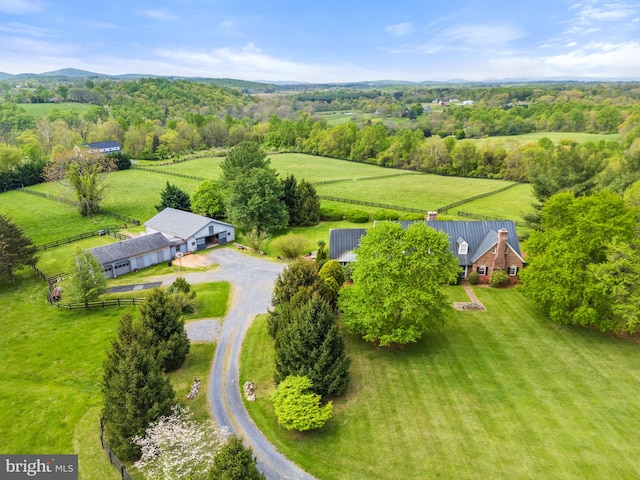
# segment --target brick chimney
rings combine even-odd
[[[437,211],[430,211],[428,212],[427,221],[429,222],[438,220],[437,219]]]
[[[506,263],[506,255],[508,232],[506,229],[500,229],[498,232],[498,238],[496,247],[496,251],[493,259],[492,266],[492,271],[497,270],[501,270],[506,271],[507,266]]]

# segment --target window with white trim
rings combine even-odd
[[[466,255],[468,252],[468,243],[464,241],[458,244],[458,254],[462,255]]]
[[[509,276],[516,276],[518,272],[518,267],[514,265],[508,267],[507,272]]]
[[[480,275],[487,275],[487,273],[488,267],[484,265],[481,265],[477,267],[477,273]]]

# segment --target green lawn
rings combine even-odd
[[[348,335],[347,348],[353,362],[348,393],[335,401],[334,416],[322,430],[304,434],[288,432],[276,424],[268,397],[273,390],[273,350],[264,320],[257,320],[250,330],[242,350],[241,383],[249,379],[257,383],[258,400],[246,403],[253,420],[279,450],[319,479],[420,478],[491,479],[499,478],[610,479],[631,479],[640,477],[640,465],[637,461],[637,433],[640,428],[638,385],[640,366],[640,350],[637,344],[587,330],[549,324],[517,290],[475,289],[487,312],[451,312],[447,331],[401,349],[383,350]],[[459,299],[457,287],[453,287],[452,299]]]
[[[456,215],[458,211],[480,214],[502,219],[523,220],[526,214],[534,212],[533,204],[536,203],[531,184],[519,184],[505,191],[464,204],[451,210],[449,214]]]
[[[495,136],[471,140],[479,147],[488,142],[511,142],[522,143],[532,141],[536,141],[544,137],[548,138],[557,144],[560,140],[567,139],[573,140],[579,143],[593,142],[597,143],[601,140],[610,141],[619,141],[619,134],[595,134],[580,132],[535,132],[526,134],[513,136]]]
[[[25,109],[30,114],[45,117],[54,109],[63,110],[71,110],[81,114],[88,110],[93,106],[87,103],[67,102],[61,103],[37,103],[19,104],[19,106]]]

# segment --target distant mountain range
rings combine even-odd
[[[483,81],[470,81],[463,79],[452,79],[445,81],[422,81],[418,82],[395,80],[384,80],[353,82],[318,83],[291,81],[249,81],[236,79],[174,76],[168,76],[145,74],[134,74],[110,75],[72,68],[65,68],[42,73],[31,73],[11,74],[4,72],[0,72],[0,80],[21,80],[31,78],[57,78],[64,79],[101,78],[125,80],[144,78],[155,78],[180,79],[209,82],[220,85],[231,85],[241,88],[259,87],[263,89],[270,86],[276,89],[331,88],[375,88],[391,86],[425,86],[455,84],[481,85],[486,84],[541,83],[589,82],[634,82],[639,80],[633,79],[573,78],[510,78],[496,79],[488,78]]]

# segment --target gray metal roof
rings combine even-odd
[[[522,258],[514,222],[510,220],[478,221],[445,221],[437,220],[425,222],[431,227],[448,235],[451,251],[459,260],[460,265],[471,265],[483,254],[497,242],[497,230],[504,229],[508,231],[507,244]],[[361,237],[367,232],[363,229],[331,229],[330,234],[330,259],[338,259],[346,253],[350,253],[347,259],[338,261],[356,261],[353,251],[357,246]],[[467,254],[458,254],[457,239],[464,239],[468,244]],[[399,222],[405,228],[416,222],[410,221]]]
[[[185,240],[192,236],[203,228],[212,223],[229,226],[233,228],[233,225],[217,220],[202,216],[192,213],[168,207],[163,210],[146,222],[145,226],[172,236]]]
[[[104,148],[109,148],[120,147],[120,144],[116,141],[106,141],[102,142],[98,142],[88,143],[89,148],[95,148],[99,149]]]
[[[340,229],[330,229],[329,248],[329,258],[341,262],[354,262],[356,257],[353,251],[358,245],[361,237],[366,234],[366,229],[362,228],[342,228]]]
[[[102,265],[115,262],[169,247],[170,243],[162,233],[152,233],[154,234],[145,235],[89,249]]]

